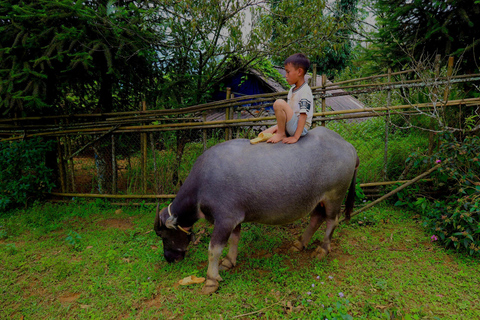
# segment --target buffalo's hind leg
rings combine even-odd
[[[322,224],[325,220],[325,209],[323,203],[319,203],[316,207],[311,214],[310,224],[299,239],[295,241],[290,249],[292,251],[301,251],[305,249],[314,234]]]
[[[227,256],[221,261],[219,269],[223,271],[224,270],[228,270],[232,268],[236,265],[236,261],[238,253],[238,245],[240,237],[241,225],[239,224],[233,231],[230,236],[228,243],[229,249]]]
[[[330,247],[332,237],[335,229],[339,223],[338,219],[340,214],[341,206],[341,202],[338,203],[333,202],[325,204],[326,222],[326,230],[322,245],[317,248],[311,255],[319,259],[324,259],[331,250],[331,245]]]

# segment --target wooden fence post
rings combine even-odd
[[[327,79],[326,74],[322,74],[322,88],[323,92],[321,108],[321,112],[326,112],[326,83]],[[327,122],[323,121],[321,123],[322,126],[325,126]]]
[[[154,188],[155,194],[159,194],[158,177],[157,167],[156,158],[156,151],[155,147],[154,134],[152,133],[150,133],[150,137],[152,154],[153,161],[154,179],[154,184],[155,184]]]
[[[207,130],[205,129],[204,128],[202,133],[203,137],[203,151],[206,151],[207,147]],[[207,120],[207,115],[206,111],[203,111],[202,114],[203,122],[206,122]]]
[[[117,171],[116,152],[115,137],[113,133],[111,134],[112,154],[112,194],[116,194],[117,192]]]
[[[389,109],[391,105],[391,89],[388,89],[387,96],[387,109],[385,119],[385,131],[384,152],[384,159],[383,180],[387,181],[388,159],[388,141],[389,129],[390,115],[390,111]],[[392,71],[391,68],[388,68],[387,83],[391,83],[391,75]]]
[[[226,127],[225,130],[225,140],[229,140],[231,135],[231,129],[228,127]],[[230,114],[231,108],[229,107],[228,106],[225,110],[225,115],[226,120],[230,120]],[[226,100],[229,100],[231,95],[231,89],[232,88],[228,87],[225,89],[227,90],[226,95]]]
[[[432,117],[430,120],[429,144],[429,145],[427,153],[428,155],[432,155],[435,143],[434,138],[435,123],[435,119]],[[440,75],[440,64],[441,56],[442,55],[438,54],[435,56],[434,69],[434,77],[435,77],[434,81],[437,82]],[[436,86],[436,85],[433,86],[432,95],[432,102],[434,106],[435,110],[436,109],[438,108],[437,103],[438,99],[437,94],[438,96],[438,90]]]
[[[141,184],[142,186],[142,190],[145,195],[147,192],[147,140],[147,134],[145,133],[141,133],[141,160],[142,180]],[[142,101],[142,111],[146,111],[146,101]]]
[[[312,67],[312,78],[311,87],[315,87],[316,85],[317,69],[317,64],[313,64]]]
[[[451,77],[453,73],[454,57],[450,56],[448,61],[447,72],[447,81],[450,81],[450,77]],[[444,96],[444,102],[447,102],[449,98],[450,88],[450,82],[445,89]]]

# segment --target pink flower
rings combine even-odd
[[[442,162],[441,161],[440,159],[439,159],[438,159],[435,161],[437,164]]]
[[[431,237],[431,241],[433,242],[438,240],[438,237],[436,235],[432,235]]]

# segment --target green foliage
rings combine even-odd
[[[8,142],[0,142],[0,212],[22,204],[24,205],[36,199],[42,198],[44,192],[50,192],[54,186],[52,182],[52,170],[46,167],[44,159],[45,153],[53,147],[52,141],[45,142],[40,137],[27,140]]]
[[[436,162],[442,163],[442,167],[433,174],[437,187],[445,189],[445,195],[432,203],[423,197],[413,198],[412,194],[418,193],[412,192],[402,195],[402,199],[396,204],[407,206],[421,213],[425,226],[432,235],[432,241],[440,241],[443,245],[468,254],[478,256],[480,252],[480,164],[479,158],[480,150],[480,136],[468,136],[462,140],[450,133],[446,133],[441,136],[441,144],[438,152],[432,157],[428,159],[423,159],[414,158],[414,167],[421,168]]]
[[[383,180],[385,139],[385,120],[379,117],[367,119],[363,121],[346,123],[337,121],[328,123],[326,127],[338,133],[356,148],[360,161],[360,165],[357,178],[359,182],[366,182],[379,181]],[[405,162],[408,157],[409,151],[419,149],[424,150],[428,144],[428,137],[420,131],[416,130],[403,131],[397,130],[389,133],[387,165],[387,177],[393,180],[397,179],[403,171]]]
[[[377,23],[378,28],[374,35],[373,45],[368,48],[369,56],[371,61],[377,61],[379,68],[384,68],[390,66],[396,69],[400,69],[409,64],[411,58],[417,60],[439,54],[443,57],[453,56],[462,57],[463,61],[461,67],[466,71],[478,70],[478,59],[475,54],[479,46],[480,28],[480,3],[468,1],[416,0],[412,1],[402,0],[379,0],[374,3],[374,13],[377,18]]]
[[[274,66],[270,60],[266,59],[257,59],[253,65],[253,66],[265,76],[273,79],[277,82],[281,84],[284,88],[289,88],[290,86],[286,80],[285,77],[280,74],[274,67]]]
[[[123,92],[141,88],[149,81],[155,55],[152,43],[154,38],[151,26],[151,9],[129,1],[119,5],[112,0],[107,4],[101,1],[75,2],[63,0],[55,1],[24,1],[18,6],[18,1],[0,0],[0,112],[4,115],[27,115],[32,113],[55,114],[62,108],[64,113],[75,112],[78,107],[89,108],[98,107],[87,104],[97,99],[104,111],[112,111],[114,92],[117,98],[121,98]],[[69,102],[73,100],[79,102],[72,106]]]
[[[304,52],[312,63],[316,63],[318,73],[325,73],[329,75],[344,68],[350,63],[353,45],[352,40],[352,31],[357,29],[356,21],[359,16],[357,8],[357,0],[344,0],[335,2],[331,8],[326,6],[326,1],[289,1],[277,0],[270,3],[271,9],[268,16],[261,20],[262,29],[271,35],[270,45],[273,50],[272,60],[279,65],[290,55],[297,52]]]
[[[78,251],[81,247],[81,240],[82,238],[77,232],[73,231],[69,231],[67,236],[65,239],[65,240],[69,246]]]

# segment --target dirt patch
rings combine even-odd
[[[81,294],[79,293],[68,293],[58,298],[58,301],[62,303],[70,303],[74,302],[79,298]]]
[[[161,308],[163,304],[164,304],[166,300],[164,296],[162,295],[157,295],[157,296],[150,300],[145,301],[145,305],[149,308]]]
[[[122,230],[128,230],[133,228],[134,226],[132,222],[128,219],[122,219],[110,218],[112,219],[107,219],[97,222],[98,225],[101,226],[105,228],[114,228]]]

